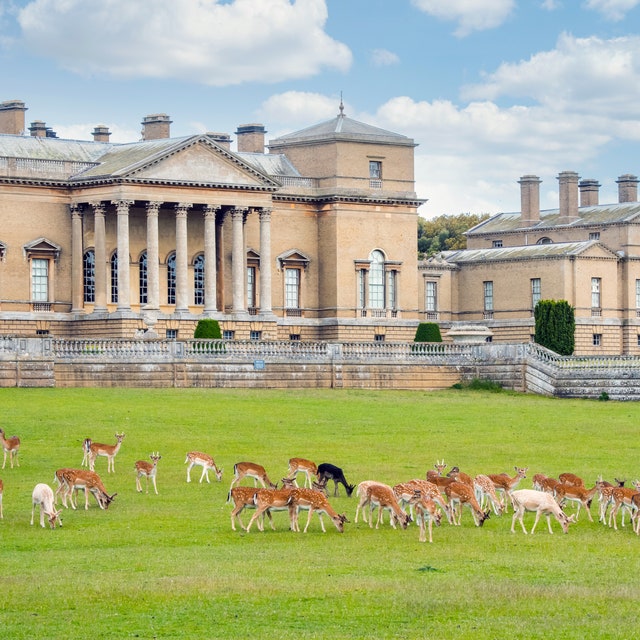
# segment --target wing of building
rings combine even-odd
[[[418,320],[417,209],[422,202],[414,192],[414,140],[347,118],[341,105],[336,118],[265,143],[265,126],[258,124],[238,125],[234,152],[230,133],[215,133],[171,138],[169,115],[156,113],[143,118],[142,140],[125,144],[111,143],[108,128],[97,124],[89,141],[62,140],[42,121],[33,121],[25,135],[25,102],[16,100],[0,103],[0,333],[21,336],[46,335],[65,337],[129,337],[149,327],[160,337],[190,338],[199,318],[218,318],[226,338],[358,341],[413,339]]]
[[[638,177],[629,173],[618,178],[619,203],[599,205],[599,183],[593,179],[581,180],[576,172],[566,171],[559,174],[559,208],[540,212],[539,203],[539,177],[530,175],[520,178],[522,208],[520,212],[498,214],[467,231],[467,250],[442,252],[421,264],[420,306],[425,318],[440,321],[445,328],[457,322],[487,326],[493,334],[493,341],[530,341],[535,331],[534,308],[540,299],[565,300],[575,308],[576,326],[576,354],[619,354],[640,355],[640,205],[637,201]]]

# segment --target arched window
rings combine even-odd
[[[95,303],[95,254],[93,250],[89,250],[84,253],[83,260],[83,299],[85,303]]]
[[[554,242],[548,237],[543,237],[539,239],[536,244],[541,245],[547,244],[551,244]]]
[[[148,304],[148,280],[147,257],[146,251],[141,254],[139,261],[139,300],[140,304]]]
[[[176,304],[176,256],[174,252],[167,258],[167,304]]]
[[[202,253],[195,258],[194,263],[194,304],[199,305],[205,305],[205,290],[204,286],[205,268],[205,259]]]
[[[117,250],[112,255],[110,260],[111,292],[111,303],[118,303],[118,263]]]
[[[382,252],[378,250],[374,250],[370,255],[369,284],[369,307],[373,309],[385,309],[385,275],[384,256]]]

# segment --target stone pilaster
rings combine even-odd
[[[83,241],[82,218],[82,209],[80,205],[74,203],[70,205],[72,233],[72,247],[71,251],[72,265],[71,283],[72,293],[72,312],[79,313],[83,311],[84,293],[83,262]]]
[[[205,271],[204,275],[205,301],[204,313],[208,315],[217,311],[217,293],[216,289],[217,277],[216,223],[216,214],[222,207],[215,205],[206,205],[204,208],[204,265]]]
[[[259,301],[261,314],[272,313],[271,258],[271,210],[263,208],[259,210],[260,232],[260,297]]]
[[[153,310],[159,310],[159,243],[158,220],[161,203],[151,201],[146,203],[147,241],[147,303],[144,309]]]
[[[192,203],[179,203],[175,206],[176,216],[176,302],[175,311],[178,313],[188,312],[189,295],[188,276],[188,248],[187,225],[187,215],[188,209],[192,207]]]
[[[235,313],[246,313],[246,253],[244,237],[244,221],[247,208],[235,208],[231,210],[232,222],[232,284],[233,288],[232,297],[232,311]]]
[[[116,206],[117,220],[117,258],[118,280],[118,296],[117,311],[128,311],[131,309],[130,298],[130,254],[129,231],[129,210],[134,201],[126,200],[111,201]]]
[[[94,312],[105,312],[107,309],[107,270],[106,247],[105,214],[105,205],[101,202],[92,202],[90,204],[94,212],[94,242],[95,264],[95,295]]]

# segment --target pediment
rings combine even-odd
[[[244,187],[263,187],[270,184],[269,180],[235,157],[207,144],[200,142],[178,150],[164,157],[156,159],[151,163],[128,174],[133,178],[157,181],[202,183],[207,184],[223,184],[236,185]]]
[[[26,257],[48,256],[52,256],[56,259],[58,258],[61,251],[61,246],[43,237],[41,237],[23,245],[23,251]]]
[[[292,249],[277,256],[277,260],[281,269],[285,266],[295,266],[302,267],[306,269],[311,259],[301,251],[296,249]]]

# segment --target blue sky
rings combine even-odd
[[[640,171],[640,0],[0,0],[0,100],[22,99],[27,105],[26,121],[43,120],[63,138],[90,139],[95,124],[109,125],[114,142],[138,140],[144,115],[166,112],[172,119],[172,136],[209,131],[234,133],[239,124],[262,122],[272,138],[336,116],[342,93],[347,116],[413,137],[416,142],[416,191],[428,201],[420,210],[423,216],[520,210],[519,176],[532,173],[541,177],[541,208],[557,207],[557,174],[568,169],[601,182],[600,203],[617,201],[617,176]]]

